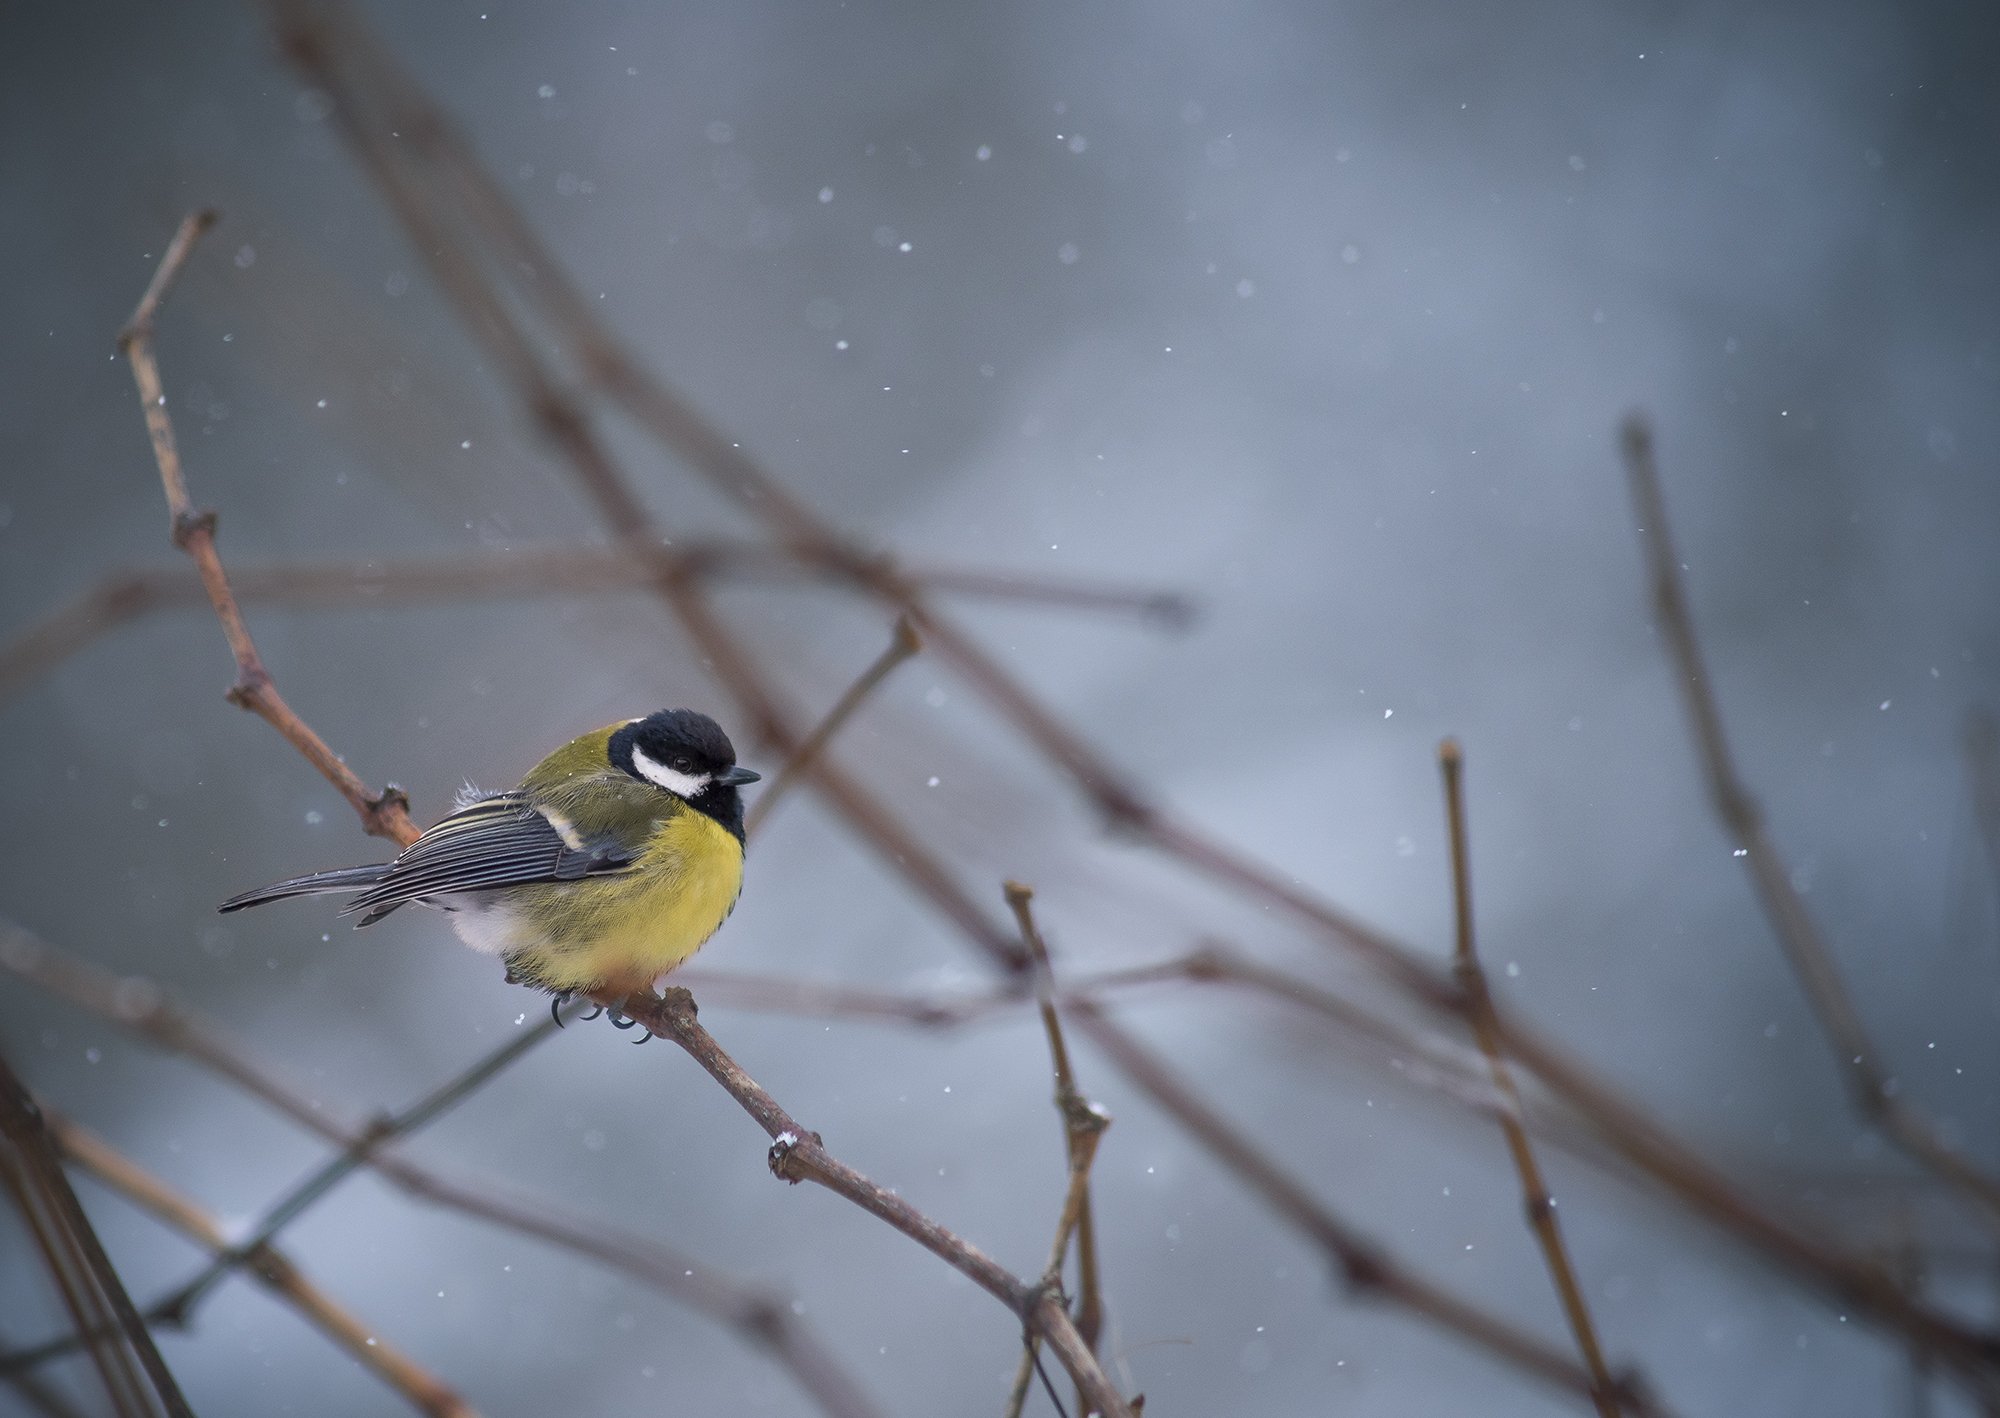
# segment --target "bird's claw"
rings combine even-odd
[[[613,1027],[622,1031],[641,1027],[641,1021],[628,1017],[617,1011],[612,1011],[609,1016]],[[641,1045],[652,1037],[651,1031],[644,1031],[634,1042]]]
[[[601,1003],[594,1003],[591,1010],[576,1017],[584,1021],[590,1021],[608,1014],[614,1027],[621,1030],[628,1030],[639,1026],[640,1022],[615,1011],[610,1011]],[[561,1011],[575,1001],[576,996],[572,993],[552,993],[551,1006],[551,1017],[557,1028],[567,1028]],[[647,1030],[635,1042],[642,1043],[651,1038],[651,1033]]]

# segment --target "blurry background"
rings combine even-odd
[[[1432,749],[1445,732],[1466,742],[1482,945],[1501,991],[1777,1207],[1871,1250],[1912,1229],[1936,1247],[1935,1286],[1985,1318],[1989,1243],[1847,1116],[1828,1056],[1705,803],[1646,604],[1613,433],[1628,406],[1650,408],[1695,604],[1741,759],[1907,1094],[1993,1163],[1997,917],[1962,745],[1967,711],[2000,698],[1996,112],[1990,18],[1977,5],[858,5],[478,3],[370,9],[620,333],[795,489],[864,540],[920,558],[1189,589],[1204,613],[1185,637],[1123,619],[966,604],[987,642],[1165,800],[1373,921],[1446,954],[1450,901]],[[596,541],[595,525],[459,330],[327,121],[243,5],[15,7],[0,52],[0,248],[8,271],[0,423],[0,634],[12,634],[115,569],[176,564],[129,375],[112,342],[185,209],[225,211],[163,317],[159,349],[197,503],[218,507],[233,566]],[[174,989],[345,1117],[410,1100],[541,1011],[418,912],[355,936],[324,902],[218,919],[213,902],[276,876],[375,858],[345,805],[263,725],[220,702],[231,668],[211,615],[172,610],[117,630],[0,706],[0,910],[68,950]],[[992,1300],[845,1202],[769,1180],[758,1133],[679,1053],[593,1025],[570,1029],[408,1149],[504,1176],[785,1290],[890,1413],[997,1412],[1020,1338]],[[1081,1082],[1118,1117],[1097,1163],[1113,1373],[1162,1413],[1541,1413],[1575,1406],[1330,1285],[1323,1262],[1083,1048]],[[808,1407],[783,1373],[702,1318],[567,1256],[410,1202],[363,1175],[299,1223],[288,1246],[317,1279],[491,1414],[789,1413]],[[428,822],[464,778],[502,787],[564,736],[666,703],[728,708],[651,599],[616,595],[315,613],[251,608],[252,630],[288,698],[369,781],[400,781]],[[1432,1277],[1564,1340],[1498,1139],[1274,1005],[1182,991],[1120,1008],[1333,1204]],[[1090,811],[951,677],[922,658],[900,671],[839,744],[1000,916],[1001,877],[1034,881],[1061,973],[1161,957],[1211,932],[1318,977],[1348,981],[1322,946],[1101,835]],[[829,1146],[1027,1274],[1042,1264],[1063,1178],[1040,1030],[1027,1012],[954,1033],[778,1019],[711,1006],[704,1021]],[[1909,1411],[1904,1353],[1668,1208],[1557,1155],[1547,1160],[1605,1342],[1686,1413]],[[33,1086],[230,1220],[247,1219],[325,1149],[182,1063],[4,977],[0,1042]],[[701,966],[926,990],[986,983],[984,963],[802,793],[754,844],[744,902]],[[162,1347],[202,1414],[393,1412],[393,1397],[241,1279]],[[776,663],[802,716],[822,710],[887,638],[878,609],[820,589],[729,591],[731,623]],[[194,1253],[86,1183],[109,1248],[142,1298],[183,1275]],[[14,1225],[0,1227],[0,1334],[21,1344],[64,1323]],[[676,532],[745,530],[683,471],[631,441],[649,499]]]

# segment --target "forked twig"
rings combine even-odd
[[[177,1005],[152,981],[114,976],[65,955],[17,927],[0,920],[0,966],[219,1075],[313,1135],[344,1149],[364,1152],[367,1166],[415,1197],[596,1261],[702,1313],[773,1355],[830,1418],[879,1418],[879,1411],[784,1299],[730,1278],[648,1236],[624,1231],[598,1218],[573,1215],[555,1198],[508,1195],[491,1184],[454,1180],[392,1152],[368,1149],[369,1128],[340,1121],[319,1103],[284,1085],[282,1069],[246,1056],[224,1041],[216,1028]],[[10,1374],[51,1346],[0,1354],[0,1375]]]
[[[1471,1004],[1470,1023],[1501,1099],[1500,1124],[1522,1188],[1528,1223],[1536,1238],[1591,1381],[1591,1396],[1601,1418],[1620,1418],[1618,1388],[1608,1368],[1590,1311],[1564,1242],[1553,1199],[1544,1180],[1523,1120],[1520,1096],[1496,1035],[1489,987],[1475,949],[1461,751],[1455,740],[1445,739],[1438,749],[1444,783],[1451,853],[1455,930],[1454,970]]]
[[[120,1418],[193,1418],[192,1412],[162,1358],[61,1167],[44,1117],[4,1057],[0,1057],[0,1182],[10,1194],[43,1254],[52,1277],[105,1385],[107,1396]]]
[[[261,659],[231,589],[215,544],[216,514],[196,511],[191,501],[152,345],[155,316],[202,234],[216,222],[216,213],[202,210],[184,219],[118,342],[132,368],[169,511],[171,540],[193,560],[235,660],[237,676],[227,695],[231,702],[261,716],[303,755],[355,807],[367,832],[407,845],[419,834],[408,816],[406,795],[392,785],[375,794],[285,702]]]
[[[563,1012],[572,1017],[584,1007],[574,1002],[560,1008],[558,1013],[509,1039],[407,1109],[371,1121],[358,1138],[269,1205],[246,1238],[217,1251],[209,1265],[150,1307],[148,1317],[182,1326],[190,1323],[194,1309],[219,1281],[269,1248],[281,1231],[389,1144],[411,1135],[449,1111],[555,1032]]]
[[[1989,884],[2000,901],[2000,721],[1989,707],[1977,706],[1967,714],[1963,740],[1976,829],[1982,849],[1982,858],[1989,873]]]
[[[1649,568],[1652,596],[1717,819],[1748,863],[1760,905],[1834,1051],[1842,1083],[1856,1111],[1911,1157],[1957,1189],[1980,1209],[1989,1223],[2000,1225],[2000,1184],[1943,1141],[1932,1123],[1903,1101],[1888,1082],[1877,1051],[1822,936],[1766,828],[1763,809],[1742,780],[1729,749],[1713,684],[1697,637],[1667,519],[1648,425],[1635,415],[1622,426],[1622,450]]]
[[[522,548],[505,552],[400,560],[234,567],[229,584],[239,605],[367,606],[536,595],[602,595],[646,589],[656,572],[618,550],[588,546]],[[0,648],[0,702],[4,702],[94,640],[153,611],[208,603],[200,579],[169,568],[117,572],[33,622]],[[900,572],[915,585],[938,594],[1022,605],[1134,614],[1173,630],[1192,621],[1192,605],[1179,593],[966,568],[917,566]],[[782,549],[746,541],[706,539],[677,543],[672,552],[701,577],[785,583],[847,579],[800,561]]]
[[[1025,1328],[1050,1346],[1094,1411],[1106,1418],[1134,1418],[1129,1404],[1110,1381],[1078,1333],[1059,1295],[1018,1278],[977,1247],[928,1217],[900,1195],[886,1189],[830,1154],[818,1134],[805,1128],[743,1070],[698,1022],[695,1002],[686,988],[670,987],[662,995],[634,994],[617,1005],[623,1014],[683,1049],[715,1079],[773,1140],[767,1159],[774,1176],[791,1183],[811,1181],[855,1204],[931,1251],[1009,1307]]]
[[[1053,969],[1032,910],[1033,889],[1022,883],[1010,881],[1004,887],[1004,898],[1015,916],[1031,959],[1039,1010],[1051,1055],[1055,1105],[1064,1130],[1067,1184],[1049,1261],[1041,1283],[1060,1295],[1065,1259],[1074,1237],[1078,1258],[1078,1292],[1075,1320],[1081,1340],[1095,1353],[1103,1318],[1099,1268],[1089,1182],[1096,1151],[1112,1118],[1099,1106],[1089,1101],[1077,1088],[1055,1000]],[[1004,1418],[1019,1418],[1036,1368],[1038,1340],[1029,1334],[1003,1412]],[[1085,1399],[1079,1391],[1079,1408]]]
[[[1402,1082],[1443,1095],[1448,1102],[1484,1118],[1497,1119],[1503,1106],[1477,1053],[1440,1034],[1427,1033],[1376,1014],[1319,985],[1258,962],[1233,947],[1213,941],[1185,954],[1081,977],[1056,991],[1054,1002],[1062,1009],[1078,998],[1105,1004],[1110,994],[1167,985],[1232,988],[1300,1007],[1337,1029],[1344,1041],[1366,1046],[1372,1058],[1388,1060]],[[819,1019],[839,1019],[937,1029],[956,1028],[1027,1006],[1033,1000],[1011,981],[990,989],[931,993],[880,990],[782,977],[723,971],[696,966],[676,976],[714,1007]],[[1531,1129],[1573,1154],[1603,1167],[1610,1159],[1607,1150],[1573,1121],[1538,1113],[1528,1120]]]
[[[670,990],[665,999],[637,995],[624,1002],[624,1014],[688,1051],[773,1137],[773,1172],[791,1181],[814,1179],[912,1236],[1003,1300],[1026,1327],[1041,1335],[1105,1418],[1129,1418],[1129,1409],[1107,1380],[1056,1299],[1022,1283],[982,1253],[830,1155],[739,1068],[696,1021],[692,999],[684,990]],[[560,400],[530,351],[520,345],[508,347],[516,374],[541,396],[547,429],[575,460],[586,484],[600,499],[624,543],[635,556],[652,558],[650,522],[578,415],[561,410]],[[267,684],[213,551],[212,527],[190,513],[164,409],[148,403],[148,418],[177,530],[183,526],[238,660],[246,698]],[[730,665],[739,681],[756,686],[757,678],[714,620],[684,570],[663,568],[657,585],[719,667]],[[126,343],[143,393],[157,393],[158,379],[145,338],[157,296],[150,291]],[[189,219],[154,287],[164,291],[205,221]],[[323,742],[286,710],[301,736],[287,735],[305,754]],[[762,724],[770,732],[782,722],[764,693]],[[824,764],[810,766],[825,782]]]
[[[1876,1271],[1790,1229],[1749,1204],[1688,1149],[1673,1142],[1517,1023],[1496,1022],[1510,1053],[1592,1120],[1620,1150],[1680,1195],[1775,1256],[1906,1331],[1937,1341],[1960,1367],[1990,1368],[1992,1355],[1984,1340],[1879,1285]],[[1082,785],[1116,823],[1254,899],[1284,905],[1321,933],[1368,959],[1420,1000],[1445,1011],[1462,1011],[1463,1001],[1409,948],[1366,928],[1270,871],[1161,817],[1086,746],[962,636],[941,633],[933,619],[918,619],[939,650]],[[820,530],[761,470],[634,366],[588,345],[581,353],[595,378],[701,470],[782,528],[801,558],[848,568],[854,579],[907,608],[911,593],[889,569],[870,564]],[[348,45],[403,107],[408,147],[462,198],[469,188],[474,213],[502,232],[505,266],[534,270],[531,295],[554,291],[559,312],[566,287],[555,267],[522,241],[520,220],[466,159],[438,118],[412,96],[364,45]],[[1002,951],[982,914],[927,854],[903,852],[913,839],[879,805],[823,779],[842,812],[969,936],[1011,968],[1019,961]],[[547,432],[567,452],[611,519],[638,506],[608,473],[574,407],[531,367],[518,382]],[[704,602],[675,592],[663,574],[661,586],[700,645],[770,737],[781,738],[783,726],[752,665],[716,654],[731,648]],[[350,111],[349,134],[377,171],[428,257],[450,245],[400,174],[384,172],[387,124],[367,124]],[[289,20],[280,26],[293,57],[319,81],[333,76],[333,52],[343,41],[297,4],[274,3]],[[471,263],[440,255],[443,283],[465,298]],[[495,307],[476,291],[466,303],[476,328]],[[337,109],[355,106],[352,91],[334,93]],[[516,340],[499,352],[504,365],[522,349]],[[580,327],[587,336],[601,335],[587,311]]]
[[[478,1418],[474,1410],[451,1388],[387,1342],[313,1284],[284,1254],[267,1245],[258,1247],[246,1269],[312,1325],[421,1412],[437,1418]],[[241,1248],[231,1245],[218,1222],[207,1212],[92,1133],[53,1114],[49,1120],[56,1143],[66,1157],[128,1200],[212,1253],[220,1262]]]
[[[901,664],[920,652],[923,644],[906,617],[898,617],[892,630],[891,642],[843,693],[816,726],[802,740],[768,786],[759,795],[746,816],[745,834],[754,836],[782,796],[794,786],[803,772],[810,769],[828,744],[872,692]]]
[[[347,136],[438,279],[514,384],[540,426],[571,461],[611,527],[648,526],[642,507],[605,461],[575,402],[549,379],[511,312],[519,306],[539,309],[588,378],[704,478],[763,522],[798,558],[839,574],[912,616],[929,645],[1071,778],[1115,825],[1249,900],[1280,907],[1329,943],[1362,959],[1428,1007],[1461,1018],[1464,1000],[1418,951],[1366,925],[1277,872],[1162,814],[1096,751],[956,627],[940,619],[895,568],[845,542],[742,450],[624,352],[439,111],[342,9],[300,0],[265,0],[288,55],[306,78],[329,95]],[[1847,1303],[1948,1355],[1961,1376],[1992,1371],[1995,1357],[1985,1339],[1928,1307],[1913,1304],[1874,1266],[1763,1211],[1702,1159],[1579,1068],[1549,1041],[1501,1015],[1506,1052],[1591,1122],[1622,1154],[1707,1218]],[[881,804],[823,766],[818,783],[848,822],[969,938],[1006,969],[1024,963],[958,883]],[[777,742],[787,735],[766,684],[729,642],[704,601],[662,586],[680,619],[752,720]],[[512,279],[510,307],[485,282],[488,260]]]
[[[1315,1242],[1355,1296],[1398,1306],[1513,1367],[1588,1400],[1593,1392],[1593,1377],[1577,1363],[1506,1321],[1487,1313],[1406,1270],[1364,1234],[1316,1200],[1305,1187],[1212,1106],[1194,1095],[1151,1050],[1111,1020],[1093,1000],[1074,1000],[1069,1009],[1070,1019],[1133,1084],[1187,1126],[1210,1152],[1281,1216]],[[1618,1400],[1634,1415],[1660,1415],[1666,1411],[1650,1396],[1621,1385]]]
[[[403,77],[346,13],[294,0],[266,0],[286,55],[333,102],[332,115],[400,218],[443,289],[487,347],[539,431],[567,462],[617,546],[637,563],[653,568],[651,587],[676,617],[713,673],[738,701],[755,740],[789,757],[802,740],[775,689],[727,630],[697,577],[662,551],[667,537],[545,355],[546,342],[531,339],[479,264],[458,260],[459,236],[437,205],[458,195],[458,176],[441,183],[412,167],[447,136],[443,116],[417,102]],[[816,786],[882,858],[1000,965],[1012,971],[1023,968],[1018,945],[956,883],[911,830],[862,783],[821,758],[809,771]],[[406,116],[393,139],[370,116],[383,104]]]
[[[0,1375],[0,1382],[5,1382],[26,1405],[44,1418],[90,1418],[72,1404],[66,1396],[58,1392],[31,1370]],[[0,1353],[9,1352],[13,1344],[12,1334],[0,1330]]]

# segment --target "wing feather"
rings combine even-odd
[[[550,822],[523,794],[508,792],[469,805],[436,823],[391,864],[378,884],[349,901],[342,914],[366,913],[362,925],[405,903],[457,893],[544,882],[573,881],[591,875],[627,869],[640,853],[612,841],[588,842],[573,848]]]

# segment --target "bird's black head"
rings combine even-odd
[[[684,709],[664,710],[627,724],[613,734],[608,745],[611,764],[632,777],[682,799],[719,821],[741,839],[743,832],[739,785],[757,781],[761,775],[736,765],[735,748],[719,725],[705,714]]]

